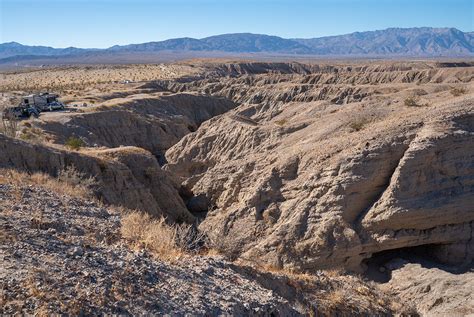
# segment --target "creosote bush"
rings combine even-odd
[[[68,138],[65,144],[68,147],[73,150],[78,150],[84,146],[85,146],[85,142],[82,139],[72,136]]]
[[[364,118],[358,118],[360,119],[355,119],[349,123],[349,127],[350,127],[352,131],[359,131],[363,129],[369,122],[370,121]]]
[[[417,98],[414,96],[410,97],[409,97],[404,100],[404,105],[410,107],[421,107],[428,106],[428,104],[423,104],[419,103],[418,98]]]
[[[210,232],[206,238],[207,245],[208,249],[208,253],[212,253],[219,254],[225,256],[228,260],[233,261],[237,260],[240,255],[239,248],[239,242],[231,236],[227,235],[216,235]]]
[[[453,96],[457,97],[467,93],[466,89],[462,87],[459,88],[453,87],[450,91]]]
[[[286,119],[283,119],[275,121],[275,124],[279,126],[283,126],[287,124],[287,120]]]
[[[192,225],[186,224],[168,224],[163,217],[156,219],[147,214],[142,212],[135,211],[123,216],[121,223],[121,233],[123,238],[129,241],[132,247],[137,248],[143,248],[149,251],[157,257],[163,260],[172,261],[181,256],[197,252],[204,244],[204,235],[196,232]]]

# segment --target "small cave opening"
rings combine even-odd
[[[210,202],[208,198],[205,194],[196,194],[190,189],[182,185],[179,190],[179,194],[186,206],[189,211],[199,220],[203,220],[207,215],[210,206]]]
[[[465,270],[465,266],[460,263],[455,263],[446,257],[444,250],[447,245],[443,244],[427,244],[424,245],[400,248],[382,251],[373,253],[370,257],[362,261],[362,264],[365,269],[364,276],[370,280],[380,283],[385,283],[391,281],[391,271],[407,263],[417,263],[424,267],[429,268],[435,267],[453,273],[461,273]]]
[[[159,152],[158,153],[154,153],[155,157],[157,160],[157,161],[161,168],[162,167],[166,164],[168,163],[164,154],[165,153]]]

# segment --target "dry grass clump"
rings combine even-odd
[[[344,307],[346,300],[344,293],[341,289],[335,289],[331,291],[330,291],[326,298],[325,298],[327,305],[328,310],[332,312],[336,311]]]
[[[40,129],[32,125],[31,122],[25,121],[27,122],[24,122],[20,131],[19,138],[25,141],[40,143],[43,143],[50,140],[51,138],[47,135]]]
[[[59,194],[68,195],[73,197],[88,198],[92,197],[91,189],[96,183],[94,179],[87,178],[83,178],[83,175],[77,172],[72,172],[76,169],[72,167],[68,167],[65,171],[61,171],[59,177],[55,178],[47,174],[39,172],[28,174],[30,173],[22,172],[12,169],[0,169],[0,183],[24,186],[29,185],[40,186]]]
[[[236,261],[239,257],[241,255],[239,251],[239,241],[228,235],[224,235],[216,234],[210,231],[207,236],[206,245],[208,254],[218,254],[223,256],[230,261]],[[253,264],[257,264],[253,261],[250,261],[250,259],[246,259]]]
[[[240,259],[235,263],[242,267],[250,267],[254,272],[258,272],[257,277],[269,281],[275,279],[280,281],[284,280],[289,288],[287,292],[296,292],[303,295],[301,303],[309,316],[339,316],[368,315],[374,312],[384,315],[391,315],[395,312],[411,312],[411,307],[400,307],[398,298],[391,298],[387,296],[374,285],[366,282],[359,276],[348,274],[336,268],[331,270],[316,271],[312,274],[303,272],[295,271],[290,268],[283,268],[261,262],[253,258]]]
[[[121,234],[124,239],[128,240],[133,248],[145,249],[149,251],[161,260],[172,261],[187,254],[196,253],[204,243],[204,236],[196,232],[192,226],[187,224],[168,224],[164,218],[155,219],[149,215],[141,212],[134,211],[126,215],[122,219]]]
[[[383,293],[374,285],[365,282],[359,277],[348,275],[341,275],[339,276],[333,276],[326,280],[327,282],[325,291],[317,290],[318,294],[315,295],[316,302],[319,302],[319,310],[322,315],[337,316],[370,315],[371,312],[377,312],[384,315],[392,315],[396,312],[402,315],[410,315],[413,313],[412,308],[408,306],[401,308],[399,299],[395,297],[389,297]]]

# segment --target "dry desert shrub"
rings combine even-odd
[[[15,138],[19,129],[19,127],[18,120],[16,120],[12,118],[8,119],[6,118],[2,118],[2,123],[0,127],[0,133],[3,134],[8,137]]]
[[[462,87],[458,88],[454,87],[452,87],[450,91],[451,94],[456,97],[460,96],[467,93],[466,89]]]
[[[412,97],[407,97],[404,101],[404,105],[408,107],[423,107],[428,106],[428,104],[424,104],[420,103],[418,98],[415,96],[410,96]]]
[[[332,289],[334,290],[330,291],[326,298],[327,304],[328,309],[333,312],[345,306],[346,297],[341,289]]]
[[[98,184],[97,180],[93,177],[80,172],[73,166],[71,165],[62,170],[58,174],[58,180],[63,183],[65,183],[74,187],[79,186],[84,187],[89,190],[93,190]]]
[[[356,132],[361,130],[371,121],[366,118],[356,118],[350,122],[349,125],[351,131]]]
[[[235,239],[231,236],[226,234],[226,235],[217,234],[210,232],[206,238],[206,244],[208,254],[218,254],[224,256],[231,261],[235,261],[240,256],[239,245],[239,241]]]
[[[149,215],[142,212],[135,211],[123,216],[121,223],[121,233],[123,238],[129,241],[133,248],[143,248],[149,251],[160,259],[168,261],[172,261],[184,255],[196,252],[204,242],[204,236],[196,232],[192,226],[187,224],[168,224],[165,218],[161,218],[155,219]]]
[[[395,306],[399,304],[397,298],[389,298],[372,285],[367,283],[359,276],[353,275],[349,275],[338,268],[310,273],[296,271],[290,268],[283,268],[261,262],[257,259],[253,258],[242,259],[241,256],[235,263],[242,267],[250,267],[263,276],[268,280],[275,278],[281,281],[285,281],[286,285],[300,294],[304,294],[304,299],[301,303],[309,316],[367,316],[370,311],[385,311],[387,316],[396,311],[405,312],[410,312],[410,307],[402,309]]]
[[[25,141],[27,141],[35,143],[43,143],[43,142],[48,140],[48,137],[44,134],[42,130],[33,126],[32,126],[31,122],[27,121],[23,123],[23,127],[20,131],[19,138]]]
[[[301,272],[295,271],[291,269],[285,268],[280,268],[270,264],[263,264],[265,263],[256,265],[256,269],[262,272],[265,272],[277,275],[284,275],[289,279],[289,283],[293,285],[293,286],[298,289],[304,288],[304,283],[311,283],[315,281],[316,277],[313,275],[305,272]]]

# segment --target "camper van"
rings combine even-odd
[[[25,106],[35,107],[40,111],[47,111],[60,110],[64,109],[64,105],[58,99],[58,95],[45,92],[46,93],[35,94],[24,96],[22,100],[21,104]]]

